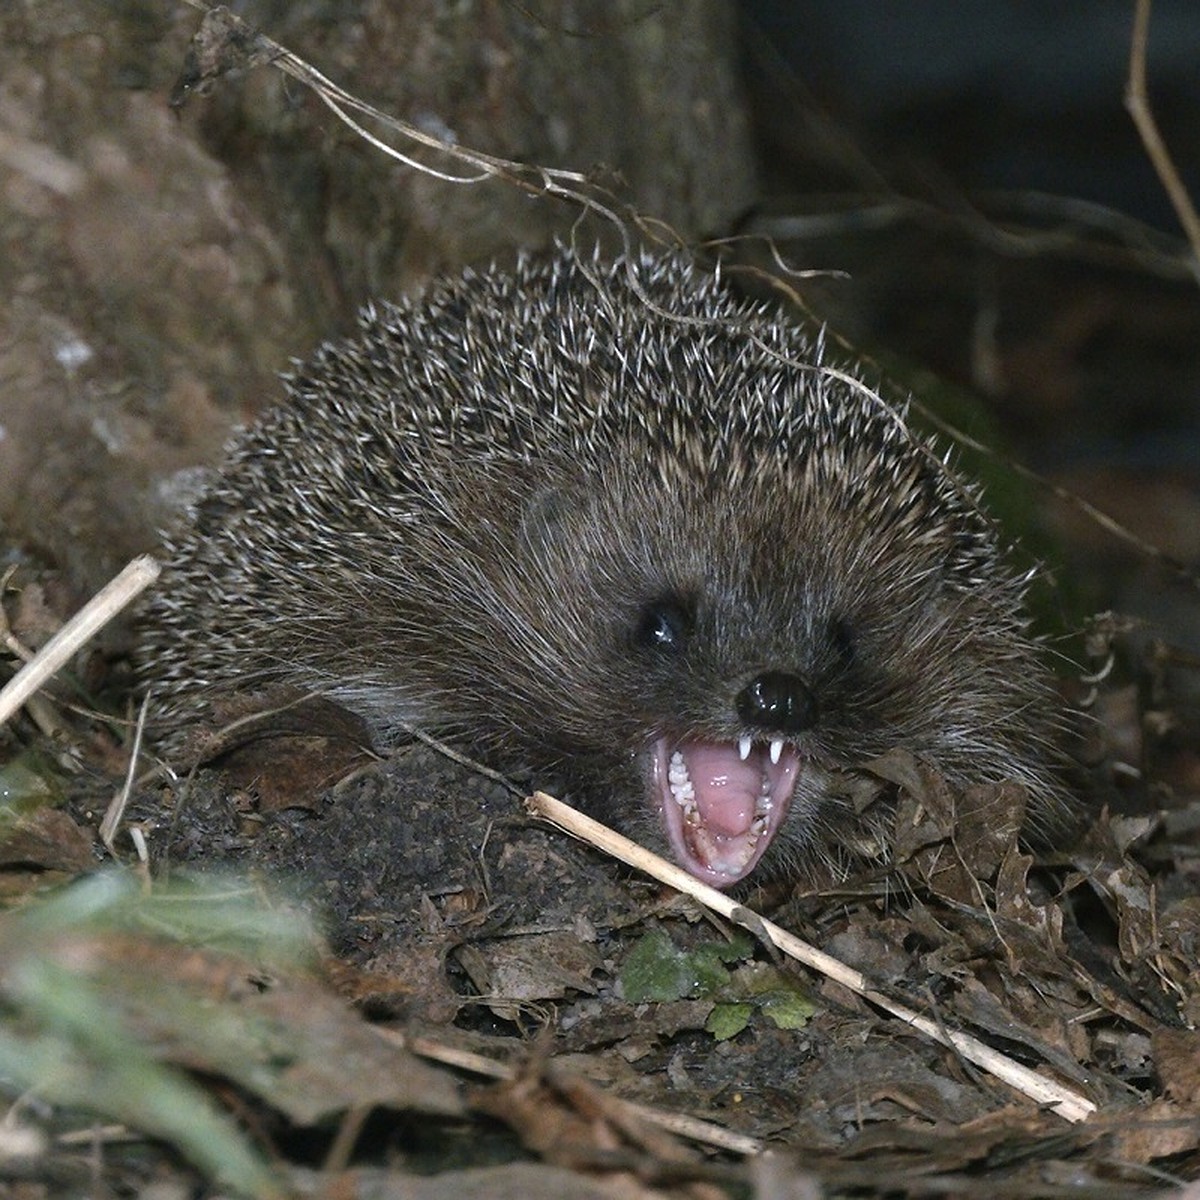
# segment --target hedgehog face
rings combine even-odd
[[[603,811],[616,803],[620,822],[645,837],[650,813],[679,864],[711,886],[727,887],[746,877],[768,855],[777,867],[806,855],[829,820],[830,772],[860,765],[897,743],[934,759],[944,747],[945,702],[955,680],[921,678],[933,654],[948,664],[944,675],[967,675],[981,654],[955,625],[964,601],[947,581],[945,543],[905,544],[838,504],[840,514],[782,487],[746,488],[736,504],[715,501],[701,489],[655,487],[649,479],[610,480],[607,490],[590,483],[540,495],[524,528],[521,576],[555,581],[557,593],[571,599],[566,621],[542,607],[525,608],[512,624],[548,663],[542,678],[568,683],[542,695],[538,736],[573,751],[562,756],[568,778]]]
[[[648,808],[659,813],[667,842],[677,861],[698,878],[716,887],[728,887],[753,871],[785,827],[801,834],[811,813],[799,811],[788,821],[795,797],[817,791],[820,770],[812,760],[811,738],[820,721],[820,701],[800,668],[764,665],[771,643],[791,643],[795,635],[773,629],[737,648],[719,634],[731,615],[719,609],[730,600],[729,580],[693,587],[690,596],[659,597],[646,604],[639,615],[628,652],[640,673],[644,748],[639,755]],[[796,649],[775,659],[793,665],[807,656]]]

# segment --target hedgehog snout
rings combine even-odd
[[[777,734],[793,735],[805,732],[817,724],[818,706],[816,696],[801,677],[795,673],[773,670],[761,673],[749,682],[735,697],[734,705],[739,718],[748,726]]]

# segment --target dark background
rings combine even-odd
[[[1000,4],[937,2],[922,4],[757,0],[742,7],[743,63],[762,180],[761,203],[746,227],[786,237],[788,254],[798,264],[849,271],[850,279],[826,279],[809,290],[814,307],[859,346],[917,364],[970,389],[999,423],[999,446],[1126,521],[1137,533],[1187,563],[1200,559],[1200,301],[1196,261],[1124,105],[1133,21],[1133,3]],[[1036,500],[1083,607],[1112,605],[1155,618],[1169,637],[1200,646],[1194,586],[1174,584],[1065,506]],[[1177,0],[1152,9],[1147,73],[1151,105],[1175,162],[1194,198],[1200,190],[1200,7]]]

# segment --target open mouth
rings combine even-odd
[[[746,737],[737,742],[675,741],[660,737],[654,748],[654,783],[663,814],[667,835],[677,861],[701,881],[718,888],[729,887],[752,872],[784,820],[797,784],[801,762],[795,747],[781,740],[759,741]]]

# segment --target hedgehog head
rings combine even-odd
[[[470,471],[471,487],[440,492],[448,526],[470,544],[441,549],[420,575],[442,574],[449,610],[433,619],[443,643],[429,648],[447,699],[439,723],[471,733],[490,757],[513,758],[563,780],[571,793],[644,840],[665,841],[681,865],[712,886],[730,887],[760,865],[781,873],[827,842],[838,817],[828,800],[831,773],[856,767],[900,746],[962,777],[1003,779],[1012,776],[1035,670],[1019,617],[1021,582],[1005,573],[992,530],[963,486],[889,408],[848,394],[837,379],[764,375],[762,363],[727,361],[723,384],[756,402],[732,411],[721,391],[680,395],[663,390],[622,407],[624,426],[589,430],[583,443],[537,461],[500,489]]]

